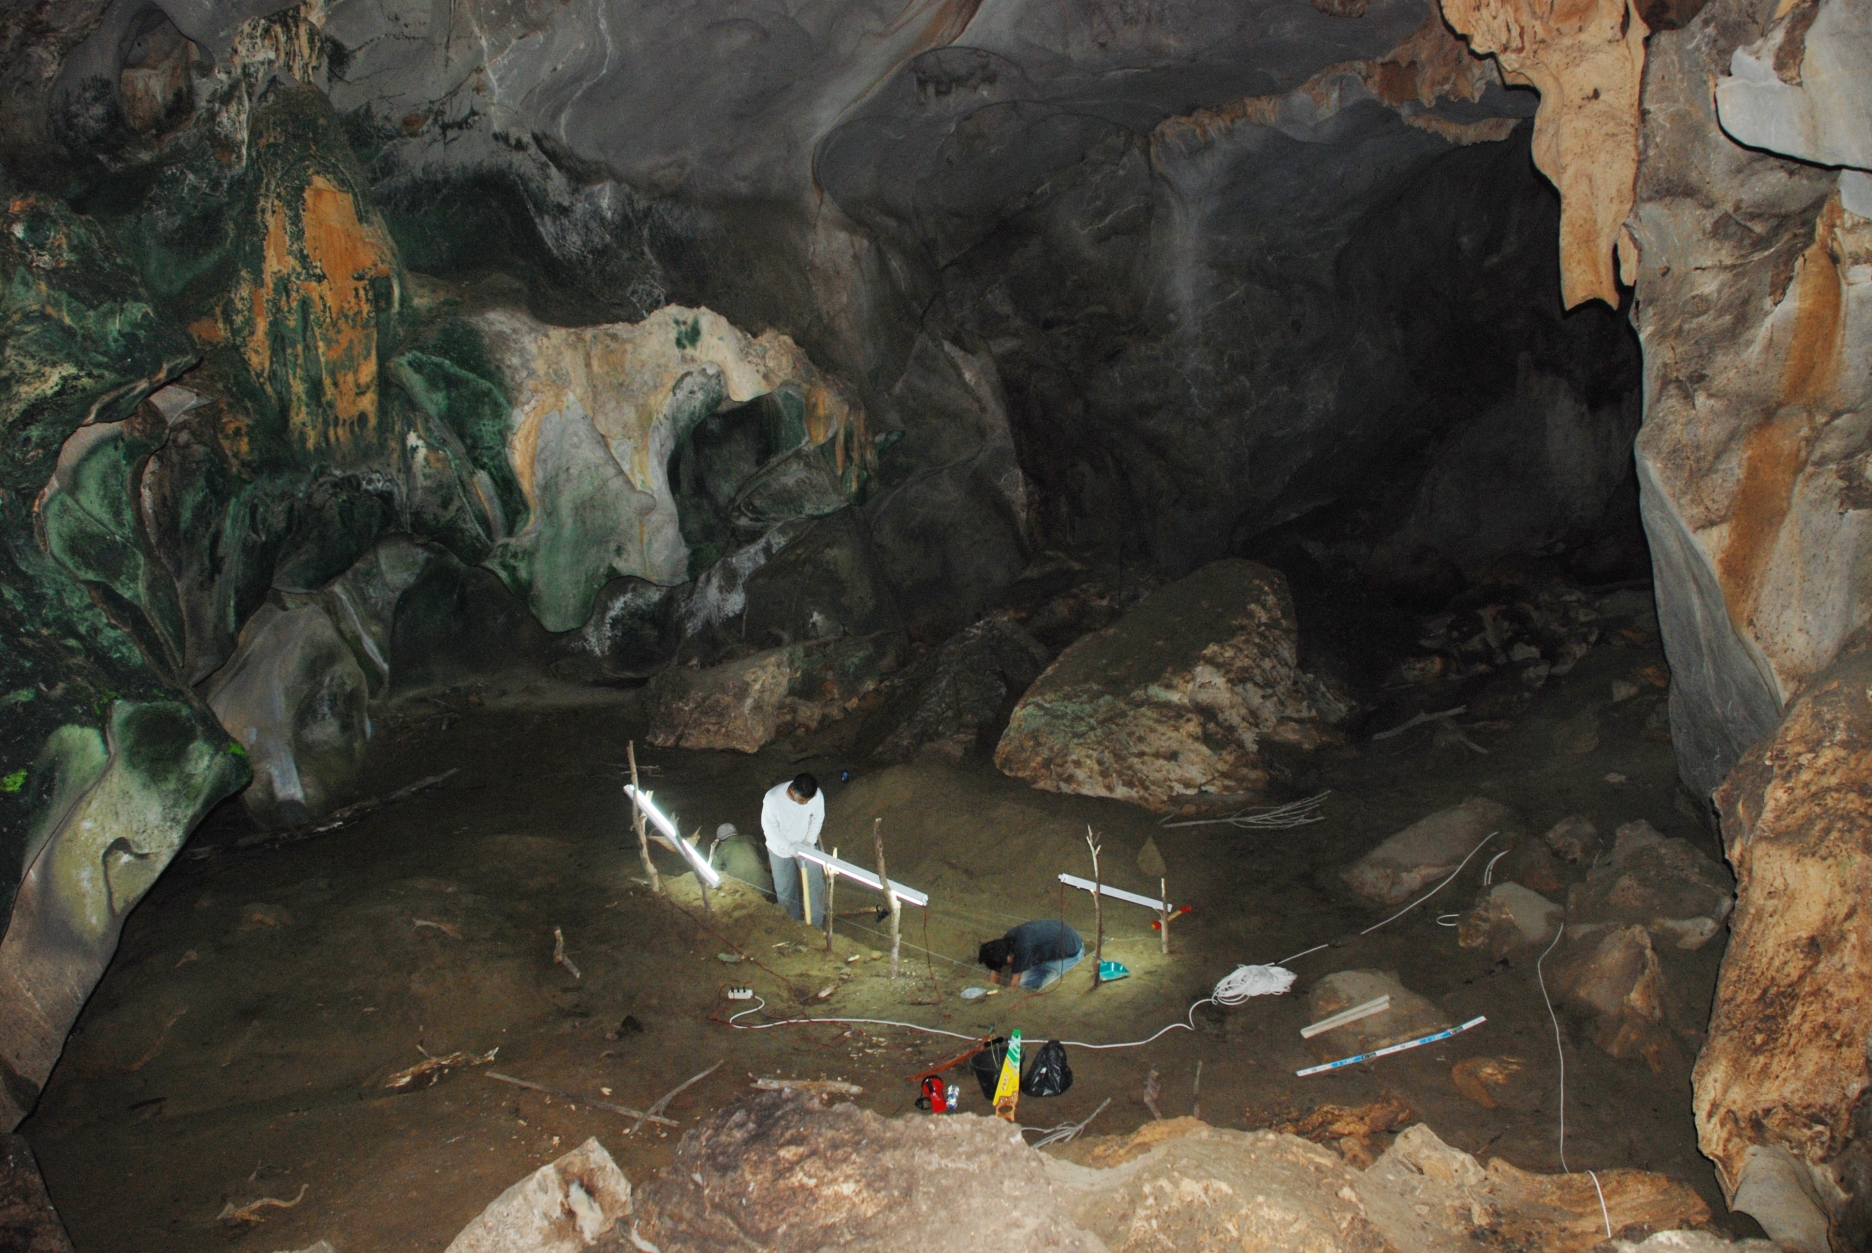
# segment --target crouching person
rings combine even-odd
[[[980,944],[978,959],[990,972],[990,981],[1037,991],[1049,987],[1083,958],[1085,951],[1083,940],[1073,928],[1061,921],[1042,920],[1024,923],[1009,930],[1003,937]]]

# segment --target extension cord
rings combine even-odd
[[[751,988],[741,987],[733,987],[725,990],[725,997],[732,1001],[740,1001],[753,999],[754,993]]]

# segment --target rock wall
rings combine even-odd
[[[1864,904],[1872,894],[1872,637],[1862,631],[1833,664],[1812,679],[1776,733],[1749,749],[1718,793],[1726,853],[1737,875],[1739,899],[1708,1038],[1694,1073],[1700,1147],[1714,1160],[1731,1203],[1754,1214],[1775,1238],[1792,1237],[1803,1209],[1838,1250],[1864,1247],[1872,1232],[1872,1063],[1864,1043],[1872,1037],[1872,1009],[1862,994],[1872,951]],[[1793,1188],[1776,1185],[1782,1163],[1790,1164]]]
[[[53,128],[112,178],[76,190],[81,206],[1,180],[5,233],[0,239],[0,694],[0,924],[0,1123],[28,1112],[79,1008],[112,954],[122,920],[210,807],[236,789],[261,823],[299,825],[347,801],[371,732],[370,703],[396,681],[557,655],[609,673],[620,652],[640,672],[670,665],[681,642],[710,663],[785,644],[821,644],[841,660],[795,675],[793,699],[816,720],[843,714],[844,685],[895,663],[902,628],[858,510],[876,463],[862,407],[785,335],[749,336],[707,309],[669,308],[632,324],[550,327],[485,294],[412,275],[326,94],[334,49],[302,10],[237,22],[212,67],[155,24],[99,22],[58,71]],[[136,29],[119,84],[86,79]],[[629,630],[630,607],[670,630]]]

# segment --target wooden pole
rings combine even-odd
[[[810,928],[810,882],[808,870],[808,863],[802,858],[795,858],[800,879],[802,898],[802,910],[803,920]]]
[[[901,904],[888,878],[884,846],[881,833],[881,818],[874,818],[874,839],[877,873],[882,884],[890,912],[890,933],[891,939],[890,974],[893,979],[899,974]]]
[[[1171,916],[1168,903],[1166,881],[1160,877],[1160,916],[1161,950],[1164,955],[1169,955],[1169,931]]]
[[[1091,854],[1094,880],[1093,899],[1095,910],[1095,939],[1094,988],[1100,986],[1102,969],[1102,882],[1100,876],[1099,859],[1100,845],[1095,842],[1094,831],[1088,826],[1087,842]]]
[[[636,803],[635,795],[640,793],[640,785],[634,751],[634,741],[630,741],[627,746],[633,792],[633,804],[634,824],[640,850],[640,855],[653,892],[658,894],[662,893],[660,876],[649,851],[645,819],[641,806]]]
[[[826,884],[826,900],[824,906],[825,947],[827,952],[831,953],[833,948],[835,915],[834,904],[835,887],[837,876],[830,872],[825,872],[823,876]],[[832,856],[837,859],[839,850],[835,847],[832,851]]]

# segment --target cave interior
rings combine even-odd
[[[38,1251],[511,1249],[1154,1248],[1151,1169],[1213,1172],[1173,1228],[1190,1247],[1424,1250],[1865,1250],[1872,1233],[1872,627],[1872,0],[1102,0],[760,1],[2,0],[0,12],[0,925],[0,1245]],[[964,1062],[960,1114],[937,1120],[906,1075],[1010,1031],[1067,1043],[1072,1089],[1026,1096],[1012,1148]],[[762,797],[807,774],[822,848],[928,895],[906,902],[778,854]],[[1014,924],[1053,919],[1083,937],[1086,959],[1045,988],[991,984],[976,951]],[[1213,1198],[1292,1186],[1293,1227],[1256,1245],[1268,1213]],[[1470,1190],[1444,1208],[1397,1201],[1400,1173]],[[1236,995],[1244,966],[1287,971],[1282,996]],[[643,823],[624,785],[644,789],[686,848]],[[775,900],[798,871],[824,928]],[[1003,1189],[947,1172],[986,1147]],[[1385,1007],[1319,1033],[1300,1028],[1383,996]],[[521,1222],[516,1179],[557,1200]],[[919,1134],[950,1147],[887,1169]]]

